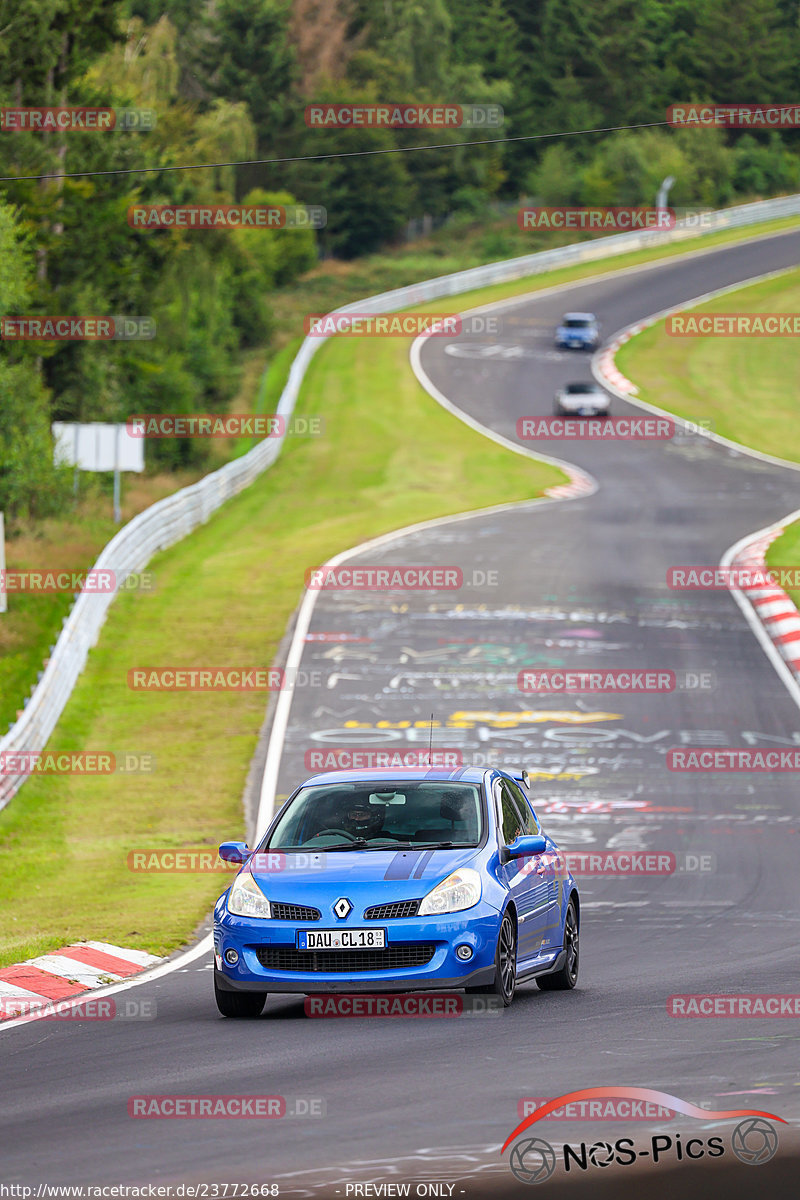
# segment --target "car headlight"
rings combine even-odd
[[[478,872],[470,868],[463,868],[452,873],[432,890],[422,901],[418,912],[419,916],[444,914],[456,912],[471,908],[479,902],[482,893],[481,880]]]
[[[227,904],[228,911],[233,915],[247,917],[270,918],[271,914],[270,903],[256,883],[251,874],[245,873],[236,877],[230,889]]]

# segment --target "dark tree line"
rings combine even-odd
[[[51,467],[51,420],[122,420],[135,411],[220,411],[232,400],[241,350],[270,340],[270,293],[295,279],[323,254],[350,258],[393,244],[411,217],[484,216],[493,201],[530,197],[545,203],[651,203],[663,175],[675,175],[672,203],[713,205],[791,190],[799,181],[798,134],[656,128],[569,137],[569,131],[663,122],[667,106],[682,101],[790,102],[800,91],[800,0],[586,0],[573,7],[557,0],[188,0],[0,0],[0,106],[85,105],[153,108],[158,120],[152,133],[0,133],[0,225],[0,314],[125,313],[155,316],[158,338],[128,345],[0,342],[0,506],[10,514],[43,514],[63,504],[65,483]],[[329,210],[323,231],[136,232],[125,221],[131,203],[264,202],[320,203]],[[367,101],[500,103],[506,119],[500,130],[308,129],[302,115],[310,101]],[[168,441],[153,449],[157,462],[174,466],[203,461],[199,443]],[[277,157],[307,158],[293,163],[169,172],[163,167]],[[387,150],[437,142],[448,148],[417,153],[316,159],[357,150]],[[506,143],[502,138],[545,134],[562,136]],[[125,168],[130,174],[70,176]]]

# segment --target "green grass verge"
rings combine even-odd
[[[275,466],[189,538],[153,560],[157,591],[120,595],[48,748],[152,754],[156,769],[150,774],[31,779],[0,817],[0,890],[8,916],[0,937],[0,966],[51,950],[73,939],[99,938],[165,954],[184,943],[224,885],[218,875],[134,874],[126,865],[130,849],[209,846],[242,834],[241,796],[264,712],[265,696],[255,693],[134,693],[127,688],[127,671],[134,666],[268,666],[302,591],[304,569],[363,539],[418,521],[493,504],[529,499],[562,479],[553,468],[524,459],[489,442],[441,410],[419,387],[408,368],[406,340],[336,339],[321,349],[308,371],[298,412],[326,417],[325,438],[291,439]],[[484,289],[457,299],[458,307],[469,307],[720,242],[741,240],[753,231],[734,231],[682,246],[639,252]],[[273,408],[295,347],[287,345],[273,360],[255,409]],[[453,299],[419,306],[433,312],[455,308]]]
[[[714,432],[765,453],[800,462],[800,422],[798,416],[800,393],[796,338],[784,337],[741,338],[727,337],[675,337],[667,335],[662,321],[628,341],[616,356],[620,371],[638,385],[640,398],[685,418],[710,420]],[[800,269],[785,274],[729,293],[698,307],[697,312],[800,312]]]
[[[800,462],[800,376],[795,338],[777,338],[669,337],[662,322],[640,333],[622,347],[616,358],[619,369],[639,386],[639,397],[684,418],[710,420],[713,431],[738,443],[793,462]],[[793,270],[777,278],[736,290],[699,307],[696,312],[800,312],[800,270]],[[800,567],[800,522],[795,522],[771,545],[765,558],[770,567]],[[794,602],[800,606],[800,589],[789,590]]]
[[[56,571],[78,572],[90,569],[102,547],[116,534],[111,495],[100,476],[83,472],[81,483],[82,494],[70,513],[27,524],[6,540],[6,567],[9,572]],[[0,734],[4,734],[18,715],[43,668],[44,660],[59,634],[64,620],[73,604],[73,593],[12,592],[8,593],[8,610],[0,616]],[[164,473],[147,478],[131,475],[123,476],[122,493],[123,521],[128,521],[139,511],[191,481],[186,472],[168,478]]]
[[[800,568],[800,520],[788,526],[784,533],[771,544],[766,555],[766,561],[769,567],[776,567],[790,568],[795,574],[795,578]],[[800,588],[788,588],[788,593],[796,605],[800,608]]]

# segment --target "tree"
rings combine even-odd
[[[339,81],[345,77],[355,44],[350,31],[353,9],[352,0],[294,0],[291,13],[289,33],[298,70],[297,91],[302,97],[313,98],[316,88],[328,80]]]
[[[385,154],[328,158],[299,165],[290,174],[293,192],[303,201],[323,205],[327,208],[327,225],[320,233],[320,243],[329,252],[347,259],[369,253],[395,238],[407,220],[412,194],[412,183],[402,154]],[[361,151],[390,150],[397,144],[391,129],[365,128],[308,130],[302,145],[308,148],[313,134],[314,152],[334,155]]]
[[[35,361],[28,346],[3,341],[0,353],[0,508],[7,516],[12,529],[18,519],[28,516],[41,517],[57,511],[64,505],[68,493],[65,470],[54,468],[48,395],[42,385]],[[29,240],[21,231],[15,212],[10,206],[0,203],[0,315],[26,315],[33,284],[33,264]]]
[[[716,102],[777,102],[790,100],[797,82],[797,28],[793,32],[786,26],[784,13],[778,0],[705,0],[699,9],[692,41],[693,62],[686,81],[691,93],[679,99],[711,97]]]
[[[286,0],[221,0],[208,19],[210,39],[202,52],[201,58],[210,94],[246,104],[256,129],[259,145],[263,147],[271,144],[276,131],[285,127],[289,114],[291,89],[296,73],[295,55],[289,36],[290,3]]]

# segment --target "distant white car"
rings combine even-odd
[[[558,348],[595,349],[600,343],[600,327],[596,315],[590,312],[567,312],[563,317],[556,331],[555,343]]]
[[[610,408],[610,396],[594,382],[576,382],[566,384],[556,392],[554,400],[554,414],[563,416],[608,417]]]

